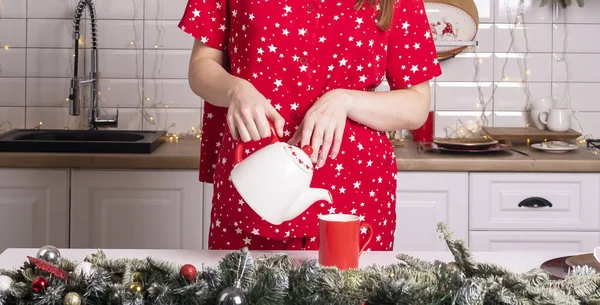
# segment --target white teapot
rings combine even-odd
[[[317,201],[324,200],[331,203],[332,199],[330,192],[324,189],[310,187],[313,174],[313,165],[309,157],[312,153],[312,147],[307,145],[302,149],[284,142],[280,142],[276,134],[275,129],[271,123],[271,143],[249,155],[244,160],[244,154],[249,152],[245,151],[243,142],[238,143],[235,150],[234,167],[231,173],[231,180],[234,186],[245,202],[262,218],[273,225],[279,225],[285,221],[292,220],[306,210]]]

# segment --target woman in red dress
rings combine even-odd
[[[384,131],[419,128],[424,122],[430,108],[429,80],[441,74],[429,25],[422,0],[293,0],[189,0],[179,27],[196,39],[190,59],[189,80],[192,90],[204,100],[203,135],[201,146],[200,180],[214,185],[214,192],[209,239],[210,249],[239,249],[245,247],[262,250],[318,249],[318,217],[323,214],[340,213],[356,215],[373,226],[373,238],[367,250],[392,250],[396,225],[395,202],[397,166],[393,148]],[[268,143],[270,135],[269,120],[273,122],[282,141],[313,147],[315,153],[311,157],[316,166],[311,186],[330,189],[334,203],[317,202],[293,220],[275,226],[264,221],[242,200],[229,179],[233,164],[233,154],[236,141],[245,141],[251,153]],[[391,91],[373,92],[385,77],[390,85]]]

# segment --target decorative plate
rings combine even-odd
[[[564,153],[570,151],[579,149],[578,145],[568,143],[564,145],[554,145],[546,143],[547,142],[543,142],[541,143],[536,143],[531,145],[531,147],[539,150],[551,153]]]
[[[467,41],[469,42],[475,39],[478,29],[478,23],[471,14],[459,7],[451,4],[441,3],[425,2],[426,12],[429,20],[431,31],[434,41],[438,44],[445,42]],[[465,46],[438,46],[436,50],[439,56],[447,53],[457,53],[463,50]]]
[[[457,150],[485,150],[490,148],[498,143],[498,141],[488,138],[436,138],[433,142],[438,146],[446,149]]]
[[[441,147],[435,144],[433,144],[429,146],[430,149],[437,150],[441,152],[456,153],[468,153],[473,154],[490,153],[497,152],[506,151],[511,149],[511,146],[503,144],[497,144],[485,149],[463,149],[465,148],[457,149],[453,149]]]

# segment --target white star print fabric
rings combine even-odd
[[[228,53],[232,74],[250,81],[272,104],[286,120],[285,135],[281,140],[286,142],[301,122],[305,113],[321,95],[330,90],[340,88],[369,91],[379,86],[385,75],[392,89],[404,89],[439,76],[441,73],[422,0],[397,0],[392,27],[386,31],[379,30],[376,24],[378,8],[365,6],[358,10],[353,9],[354,1],[348,0],[328,1],[290,0],[189,0],[180,24],[181,29],[207,45]],[[264,221],[243,202],[229,180],[235,144],[225,124],[226,109],[205,104],[200,173],[201,181],[214,182],[214,194],[209,244],[212,249],[237,249],[246,246],[252,249],[304,248],[315,249],[318,245],[318,215],[334,213],[355,214],[373,227],[373,238],[368,248],[374,250],[391,250],[393,246],[395,222],[396,163],[393,148],[384,133],[375,131],[352,121],[347,122],[340,156],[315,171],[312,186],[330,189],[334,200],[333,204],[318,202],[294,220],[275,226]],[[250,154],[268,143],[267,139],[256,143],[248,143],[246,153]]]

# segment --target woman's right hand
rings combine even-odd
[[[241,139],[244,143],[252,140],[257,141],[271,136],[271,132],[269,120],[273,122],[276,131],[279,137],[283,137],[283,132],[285,121],[283,118],[264,96],[250,83],[242,79],[230,92],[230,103],[228,108],[227,121],[232,137],[236,140]]]

